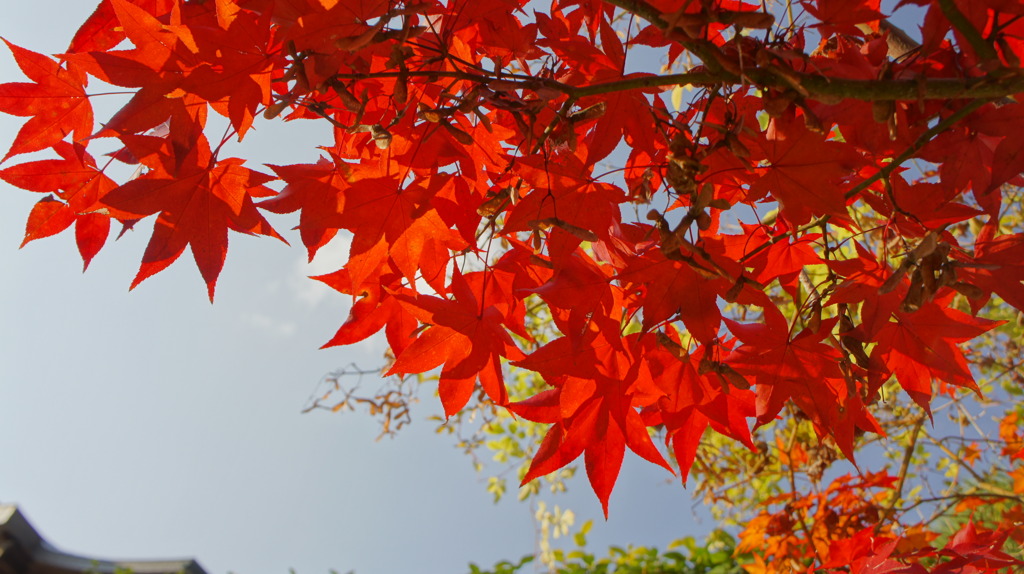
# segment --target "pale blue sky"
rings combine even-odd
[[[347,315],[348,299],[304,277],[334,270],[344,261],[345,245],[336,245],[308,267],[291,217],[271,220],[296,248],[272,240],[234,235],[212,307],[189,253],[169,269],[127,292],[149,235],[146,224],[100,253],[84,275],[70,232],[18,249],[29,210],[39,196],[0,184],[0,450],[0,501],[18,504],[44,535],[60,548],[105,558],[195,557],[212,574],[284,574],[292,566],[301,574],[323,574],[330,568],[364,574],[402,572],[464,572],[469,561],[485,565],[534,551],[535,532],[529,507],[509,501],[495,506],[467,459],[425,419],[441,410],[430,390],[425,388],[412,425],[396,439],[375,442],[377,423],[362,414],[299,414],[305,401],[323,374],[352,362],[375,367],[384,345],[376,339],[354,348],[318,351]],[[689,495],[663,471],[628,454],[606,524],[588,484],[576,480],[570,497],[549,501],[574,508],[581,520],[594,517],[593,546],[634,543],[664,544],[677,537],[710,529],[710,523],[695,525]],[[60,52],[94,5],[92,1],[0,1],[4,16],[0,34],[13,43],[44,53]],[[275,163],[316,162],[319,127],[278,124],[260,124],[244,156]],[[0,147],[6,150],[23,119],[0,114]],[[0,82],[24,81],[6,50],[0,53]]]

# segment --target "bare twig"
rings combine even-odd
[[[906,479],[920,432],[927,417],[922,414],[917,417],[911,435],[910,442],[904,450],[904,454],[898,474],[898,481],[896,486],[892,492],[890,499],[887,505],[883,510],[881,516],[874,529],[876,534],[880,531],[885,522],[891,518],[894,512],[895,507],[901,498]]]

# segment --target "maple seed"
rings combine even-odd
[[[389,131],[379,124],[374,124],[369,131],[371,132],[372,138],[377,148],[382,150],[387,149],[390,145],[393,137]]]
[[[569,122],[573,124],[583,123],[597,119],[604,115],[607,107],[605,102],[600,102],[598,103],[583,109],[570,113],[568,117]]]
[[[290,104],[288,101],[282,100],[271,105],[267,107],[263,115],[264,119],[273,119],[277,117],[281,112],[288,108]]]

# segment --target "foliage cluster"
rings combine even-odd
[[[883,8],[878,0],[807,0],[772,4],[732,0],[554,0],[545,8],[519,0],[103,0],[56,59],[7,43],[28,81],[0,84],[0,111],[28,118],[3,158],[0,179],[43,196],[28,215],[25,243],[71,229],[86,265],[105,246],[113,224],[126,230],[151,217],[153,232],[132,287],[166,268],[189,247],[211,298],[227,255],[228,231],[283,239],[265,215],[298,213],[298,235],[310,258],[339,232],[351,235],[351,252],[338,271],[316,278],[354,300],[350,315],[327,345],[347,345],[384,331],[392,357],[385,373],[399,382],[376,397],[345,396],[338,405],[366,404],[397,426],[407,417],[406,382],[434,374],[446,419],[482,422],[493,451],[520,466],[521,486],[547,476],[557,490],[578,457],[605,512],[627,449],[688,481],[711,503],[747,502],[750,519],[734,547],[748,573],[818,569],[856,572],[997,571],[1019,563],[1002,547],[1024,539],[1022,411],[1006,398],[1022,394],[1020,313],[1024,308],[1024,245],[1019,196],[1024,150],[1024,2],[1017,0],[908,0]],[[304,164],[251,167],[231,149],[263,120],[328,121],[335,136]],[[123,105],[96,127],[90,82],[128,91]],[[887,458],[895,464],[843,473],[834,462]],[[920,42],[893,25],[902,11],[917,19]],[[569,571],[590,559],[584,554],[559,563]],[[137,166],[123,178],[111,165]],[[497,497],[506,490],[500,477],[491,484]],[[942,525],[949,514],[971,519]]]

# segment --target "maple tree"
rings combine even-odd
[[[981,392],[976,373],[995,361],[964,346],[996,335],[1024,306],[1024,237],[1014,185],[1022,184],[1024,3],[1017,0],[909,0],[884,8],[878,0],[820,0],[764,4],[732,0],[556,0],[545,6],[520,0],[103,0],[62,53],[52,58],[7,42],[27,81],[0,84],[0,111],[28,118],[3,158],[0,179],[44,196],[29,213],[25,243],[72,228],[85,265],[104,247],[114,224],[128,229],[151,217],[154,228],[132,288],[170,265],[189,247],[212,301],[231,231],[283,239],[263,213],[298,214],[298,236],[310,258],[339,232],[351,235],[351,253],[336,272],[316,278],[353,300],[352,311],[328,345],[352,344],[383,330],[393,358],[385,374],[401,377],[439,371],[437,389],[447,418],[479,408],[537,426],[543,436],[522,475],[524,484],[557,472],[580,457],[605,514],[626,449],[686,479],[693,472],[714,485],[703,449],[722,436],[762,457],[765,436],[775,436],[770,464],[807,467],[812,447],[819,467],[840,456],[853,461],[866,444],[932,421],[935,399]],[[1019,502],[990,527],[967,521],[944,546],[897,519],[906,467],[898,473],[858,471],[810,497],[790,489],[785,508],[752,523],[737,549],[769,548],[747,570],[786,571],[795,567],[875,571],[996,571],[1016,562],[1001,546],[1024,537]],[[255,169],[229,151],[261,122],[284,119],[329,122],[335,135],[305,163]],[[127,102],[97,124],[90,82],[128,91]],[[1019,474],[1020,432],[1006,422],[998,465]],[[921,38],[916,42],[892,22],[901,11],[913,13]],[[530,384],[509,384],[510,369],[530,376]],[[1024,481],[1017,481],[1003,497],[1018,502]],[[138,166],[121,178],[117,165]],[[207,139],[224,122],[226,135]]]

